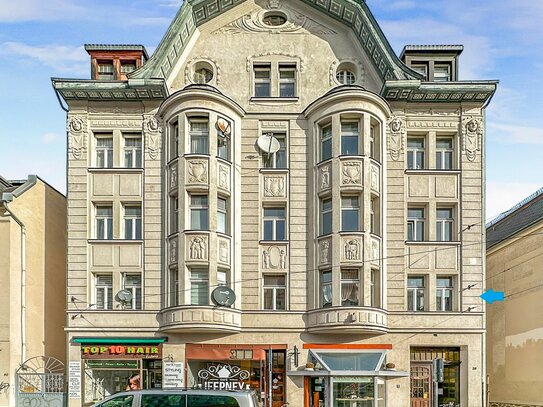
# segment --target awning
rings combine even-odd
[[[72,339],[73,343],[86,344],[143,344],[161,344],[167,341],[167,337],[154,338],[132,337],[129,338],[125,337],[78,337]]]
[[[409,377],[409,372],[405,371],[388,370],[372,371],[337,371],[315,370],[311,370],[301,369],[303,370],[287,371],[287,376],[296,376],[319,377],[349,377],[360,376],[373,377],[375,376],[387,378],[405,377]]]

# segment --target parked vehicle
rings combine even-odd
[[[114,394],[93,405],[93,407],[259,407],[255,393],[251,391],[221,391],[194,389],[184,389],[182,390],[151,390],[129,391]]]

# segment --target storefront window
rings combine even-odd
[[[333,407],[350,407],[354,405],[364,407],[374,407],[374,402],[375,390],[374,379],[371,377],[337,377],[333,379]]]
[[[104,398],[110,395],[126,390],[129,380],[132,375],[140,373],[140,361],[136,360],[87,360],[85,364],[85,403],[91,403]]]

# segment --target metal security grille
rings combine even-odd
[[[23,363],[16,373],[17,402],[17,406],[26,406],[39,407],[64,406],[66,401],[65,386],[64,364],[55,358],[41,356],[29,359]]]

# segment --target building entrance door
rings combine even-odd
[[[411,363],[410,379],[411,397],[411,407],[433,407],[432,398],[432,365],[427,363],[415,364]]]

